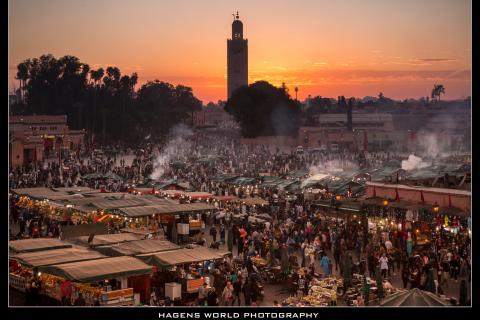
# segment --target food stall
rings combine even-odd
[[[67,241],[73,244],[83,246],[95,247],[105,245],[111,245],[116,244],[133,241],[141,240],[143,237],[137,234],[129,233],[121,233],[117,234],[111,234],[95,235],[89,244],[89,236],[82,236],[70,238]]]
[[[46,276],[47,287],[51,287],[52,297],[58,297],[61,281],[65,281],[72,282],[72,289],[78,288],[78,291],[84,293],[84,298],[90,306],[98,299],[100,305],[115,306],[126,306],[135,304],[134,292],[134,288],[129,286],[131,279],[139,276],[150,275],[152,272],[152,267],[133,257],[122,256],[61,264],[39,267],[41,274]],[[74,291],[71,295],[75,295]]]
[[[35,238],[33,239],[29,239],[15,240],[9,241],[9,249],[10,253],[16,253],[14,254],[29,252],[58,249],[66,248],[70,248],[73,246],[70,244],[55,238]]]
[[[107,256],[131,256],[156,252],[168,251],[177,250],[181,248],[181,247],[169,241],[165,240],[143,239],[145,240],[139,240],[120,243],[116,244],[104,245],[95,247],[95,251],[96,250]]]
[[[9,285],[22,292],[25,292],[26,283],[28,278],[33,276],[33,270],[39,267],[48,265],[64,263],[97,259],[104,258],[105,256],[95,251],[82,248],[77,248],[68,247],[62,248],[48,250],[24,252],[10,255],[10,262]]]
[[[185,298],[188,300],[189,295],[198,293],[198,288],[206,282],[209,289],[213,284],[209,284],[209,278],[204,276],[207,261],[223,259],[229,252],[209,249],[201,246],[191,245],[191,248],[186,248],[175,250],[138,255],[137,257],[149,264],[157,267],[161,271],[172,272],[180,270],[184,270],[184,274],[176,281],[182,286],[182,297],[169,297],[172,298]],[[174,285],[170,283],[165,283],[165,293],[168,289],[173,292]]]

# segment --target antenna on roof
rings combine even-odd
[[[237,9],[236,19],[238,20],[239,18],[239,14]]]

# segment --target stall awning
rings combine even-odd
[[[104,246],[99,246],[94,249],[108,256],[129,256],[157,252],[177,250],[181,248],[181,247],[169,241],[165,240],[152,240],[149,239],[145,240],[141,240],[121,243],[119,244]]]
[[[206,192],[185,192],[185,196],[190,198],[193,199],[207,199],[212,197],[213,195],[213,194]]]
[[[361,203],[357,201],[348,201],[342,200],[337,208],[341,211],[361,212]],[[330,201],[318,201],[313,204],[318,207],[328,208],[334,210],[336,207],[331,205]]]
[[[154,214],[169,214],[183,212],[191,212],[211,210],[217,209],[212,205],[204,203],[191,203],[187,204],[171,203],[171,204],[148,206],[139,206],[135,207],[123,208],[118,209],[119,214],[125,215],[129,217],[138,217],[151,216]]]
[[[111,234],[95,235],[91,244],[92,246],[107,245],[120,243],[125,242],[140,240],[143,238],[139,235],[131,233],[121,233],[119,234]],[[88,242],[89,236],[81,236],[77,237],[68,239],[69,242],[80,245],[88,246]]]
[[[71,248],[72,246],[71,244],[67,243],[55,238],[36,238],[34,239],[26,239],[9,241],[9,249],[16,253],[31,252],[47,250],[66,248]]]
[[[123,256],[121,257],[116,257],[92,260],[79,262],[40,267],[39,270],[62,278],[83,282],[92,282],[121,277],[128,277],[140,275],[149,274],[152,272],[152,267],[146,264],[137,258]]]
[[[214,196],[211,198],[220,202],[229,201],[235,201],[239,199],[238,197],[234,196]]]
[[[186,248],[178,250],[154,253],[142,255],[136,256],[149,264],[154,265],[161,267],[166,267],[181,264],[187,263],[200,262],[210,260],[215,260],[223,258],[228,252],[205,248],[200,246],[193,249],[188,249]]]
[[[253,197],[255,198],[248,198],[240,199],[238,200],[248,206],[259,205],[268,205],[269,203],[269,202],[265,200],[258,197]]]
[[[63,249],[58,249],[42,251],[22,253],[10,256],[11,258],[28,267],[37,267],[58,264],[98,259],[107,257],[96,251],[90,250],[83,248],[65,248]]]

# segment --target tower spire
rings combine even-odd
[[[236,18],[238,21],[239,19],[239,14],[237,9]]]

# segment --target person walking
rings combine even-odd
[[[226,233],[224,224],[223,223],[220,227],[220,241],[223,243],[225,243],[225,233]]]
[[[242,286],[241,281],[235,281],[233,285],[233,294],[232,307],[235,303],[235,301],[238,301],[238,306],[242,305],[241,304],[241,299],[240,295],[242,290]]]
[[[244,295],[245,305],[246,306],[252,305],[251,304],[251,291],[250,284],[248,280],[248,278],[246,278],[245,283],[242,288],[242,291]]]
[[[330,260],[327,254],[323,253],[321,254],[323,255],[320,261],[320,265],[321,265],[324,276],[329,276],[330,274]]]
[[[217,230],[215,226],[216,225],[213,225],[210,230],[210,235],[211,235],[213,239],[213,243],[215,243],[216,242]]]
[[[222,293],[222,297],[223,303],[224,306],[228,306],[233,304],[233,286],[231,282],[229,281],[228,281]]]
[[[383,253],[383,254],[379,259],[378,261],[380,265],[381,273],[383,278],[386,278],[389,268],[388,259],[385,253]]]

